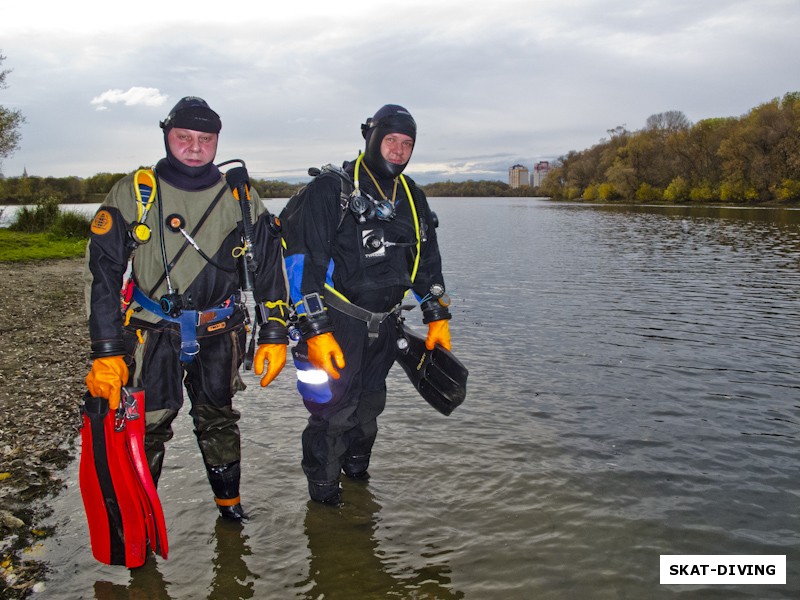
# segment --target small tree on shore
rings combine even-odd
[[[0,105],[0,164],[2,164],[2,160],[12,154],[19,147],[20,134],[18,128],[25,120],[20,111],[16,110],[12,110]],[[0,69],[0,89],[7,88],[6,77],[10,70],[4,70]],[[0,53],[0,64],[1,66],[6,57]]]

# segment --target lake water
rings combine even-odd
[[[250,387],[235,400],[243,415],[243,501],[252,519],[242,527],[218,521],[186,408],[177,421],[160,486],[170,537],[170,559],[154,559],[136,571],[101,565],[91,558],[75,463],[66,471],[67,489],[53,501],[55,533],[33,554],[50,565],[47,589],[36,598],[263,599],[648,599],[652,598],[763,599],[800,597],[800,364],[800,211],[708,208],[628,207],[554,203],[537,199],[434,199],[447,282],[453,301],[453,350],[470,369],[468,399],[448,418],[437,413],[418,397],[398,367],[393,370],[368,484],[344,481],[344,504],[338,508],[309,504],[301,464],[300,434],[306,419],[290,366],[264,391],[251,373],[244,376]],[[680,586],[659,584],[659,556],[667,554],[714,555],[787,555],[787,585]]]

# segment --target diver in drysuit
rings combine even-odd
[[[113,411],[119,403],[121,385],[144,387],[146,410],[145,452],[154,482],[159,482],[166,444],[173,434],[171,425],[183,403],[184,386],[190,401],[195,433],[220,515],[233,521],[247,518],[239,498],[240,458],[239,412],[232,406],[232,396],[245,387],[238,370],[246,355],[246,331],[249,320],[242,290],[252,289],[258,325],[258,346],[253,364],[263,387],[269,384],[285,365],[287,345],[288,294],[278,221],[267,211],[239,169],[238,190],[214,163],[222,121],[203,99],[190,96],[180,100],[161,123],[167,155],[151,170],[141,170],[120,180],[109,193],[93,219],[86,263],[86,295],[93,363],[86,380],[91,396],[107,398]]]
[[[385,105],[362,126],[366,150],[335,175],[332,169],[311,181],[281,212],[290,295],[295,306],[302,340],[292,351],[298,374],[298,386],[310,415],[302,436],[303,464],[312,501],[335,505],[341,501],[340,472],[353,479],[365,479],[378,429],[377,420],[386,404],[386,378],[397,354],[397,314],[405,294],[411,289],[421,304],[423,320],[429,327],[426,343],[430,349],[437,343],[450,350],[449,312],[433,215],[423,192],[403,172],[411,156],[417,136],[416,123],[408,111],[399,105]]]

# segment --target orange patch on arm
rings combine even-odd
[[[91,232],[97,235],[103,235],[109,232],[113,223],[112,217],[109,211],[104,209],[97,212],[91,224]]]

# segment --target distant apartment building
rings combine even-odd
[[[512,188],[518,188],[522,186],[529,186],[529,172],[527,168],[522,165],[516,164],[509,168],[509,186]]]
[[[542,182],[549,172],[550,168],[549,161],[539,161],[534,167],[531,183],[532,187],[541,187]]]

